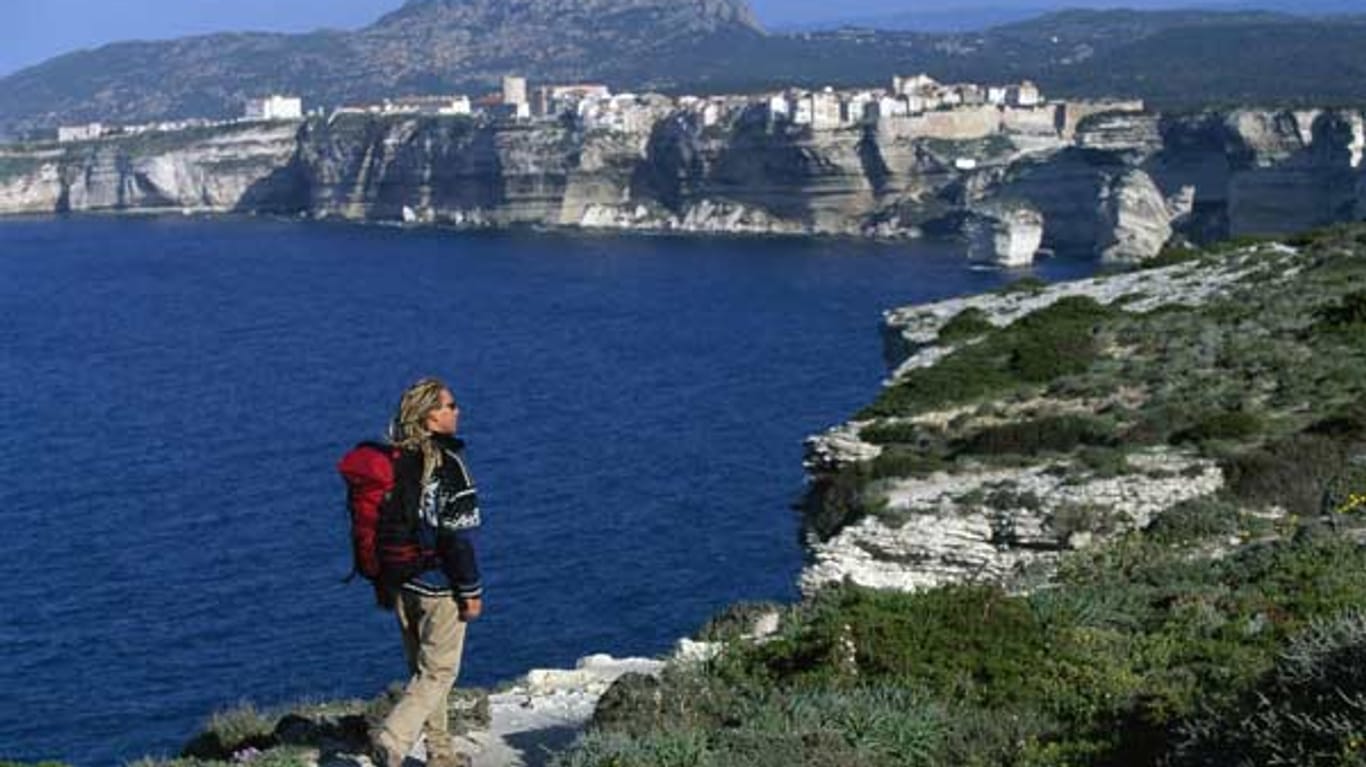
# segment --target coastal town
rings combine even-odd
[[[572,120],[585,130],[648,132],[659,119],[672,115],[688,118],[704,129],[745,119],[817,131],[857,130],[869,126],[910,137],[968,140],[1003,132],[1070,139],[1079,121],[1099,112],[1143,112],[1142,100],[1067,101],[1046,99],[1038,86],[1029,80],[1010,84],[940,83],[928,74],[893,76],[888,88],[816,89],[791,88],[758,94],[682,95],[615,93],[605,84],[589,83],[529,85],[527,78],[513,75],[503,76],[500,90],[477,96],[467,94],[398,96],[371,103],[305,109],[304,99],[297,95],[273,94],[247,100],[239,117],[223,121],[199,118],[115,126],[98,122],[57,127],[54,137],[61,143],[88,141],[111,136],[173,131],[245,122],[332,119],[345,114],[455,116],[519,123]]]

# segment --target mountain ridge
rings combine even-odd
[[[1366,17],[1310,20],[1268,12],[1069,10],[980,32],[947,34],[863,29],[791,34],[766,33],[744,0],[511,0],[413,0],[357,31],[320,30],[302,34],[224,33],[165,41],[124,42],[64,55],[0,79],[0,137],[88,121],[133,123],[189,117],[225,118],[240,114],[244,100],[274,92],[299,93],[309,107],[371,102],[392,96],[484,91],[495,87],[501,76],[516,73],[540,82],[600,81],[618,90],[712,93],[795,87],[868,87],[884,84],[891,75],[926,71],[941,81],[1012,82],[1031,78],[1050,96],[1142,98],[1165,110],[1239,103],[1256,106],[1366,103],[1366,72],[1357,52],[1366,44]]]

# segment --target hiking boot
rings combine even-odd
[[[406,755],[386,732],[381,731],[371,735],[370,755],[375,767],[402,767]]]

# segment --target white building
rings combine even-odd
[[[244,119],[249,120],[276,120],[303,119],[302,99],[273,94],[265,98],[257,99],[248,99],[245,106]]]
[[[978,106],[986,103],[986,94],[984,90],[981,86],[974,84],[968,83],[954,86],[954,89],[958,95],[959,99],[959,103],[968,106]]]
[[[529,104],[526,78],[511,75],[502,77],[502,103],[506,105],[512,105]]]
[[[57,129],[58,141],[64,143],[97,139],[104,134],[104,126],[100,123],[96,122],[82,125],[70,126],[61,126]]]
[[[843,122],[843,111],[840,97],[830,88],[826,88],[821,93],[811,94],[813,118],[812,127],[816,130],[832,130],[840,127]]]
[[[987,103],[999,106],[1003,106],[1007,103],[1008,93],[1009,89],[1005,86],[988,86],[986,99]]]
[[[795,124],[811,126],[813,130],[832,130],[840,127],[842,123],[842,113],[840,99],[830,87],[820,92],[801,94],[794,99],[792,120]]]
[[[866,114],[869,119],[874,120],[907,116],[909,112],[907,101],[905,97],[897,96],[883,96],[877,100],[869,103],[866,110]]]
[[[846,125],[852,125],[864,121],[866,114],[867,106],[878,98],[877,94],[865,91],[851,94],[841,102],[841,120]]]
[[[908,95],[938,89],[939,83],[926,74],[922,73],[909,77],[893,76],[893,94]]]
[[[599,84],[582,83],[576,84],[542,86],[535,88],[531,113],[538,116],[551,117],[568,112],[578,112],[580,104],[589,101],[605,100],[612,96],[609,86]]]
[[[1030,81],[1025,81],[1018,85],[1008,87],[1006,99],[1008,105],[1019,107],[1033,107],[1042,103],[1042,96],[1036,85]]]
[[[770,96],[767,100],[767,109],[770,119],[783,118],[791,119],[792,115],[792,108],[786,95],[781,94]]]
[[[380,111],[387,114],[456,115],[469,115],[473,112],[470,98],[465,95],[451,95],[449,96],[421,96],[401,97],[384,101]]]
[[[697,117],[699,123],[703,128],[715,126],[720,123],[724,114],[723,103],[717,100],[690,99],[686,97],[679,102],[682,106]]]

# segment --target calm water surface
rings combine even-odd
[[[268,706],[304,698],[370,695],[405,673],[392,617],[372,608],[367,587],[339,583],[350,567],[342,486],[333,465],[352,442],[379,434],[400,390],[420,375],[435,373],[454,383],[487,521],[480,543],[488,590],[486,616],[471,630],[461,682],[484,685],[593,652],[657,655],[734,600],[791,599],[802,558],[792,504],[802,491],[801,439],[843,419],[873,397],[884,372],[877,328],[883,308],[997,287],[1021,273],[968,269],[955,245],[813,241],[474,235],[248,220],[70,218],[0,221],[0,404],[8,437],[0,443],[0,728],[0,758],[62,758],[80,765],[113,764],[146,754],[173,754],[210,712],[245,699]],[[1052,259],[1033,272],[1050,279],[1087,273],[1091,264]]]

